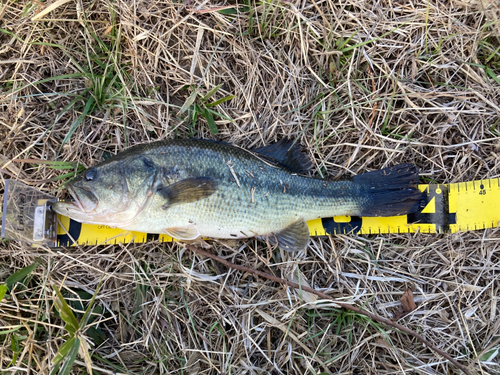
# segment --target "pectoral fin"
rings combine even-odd
[[[217,183],[214,179],[207,177],[198,177],[194,178],[190,178],[179,181],[171,185],[159,188],[156,192],[166,199],[166,203],[161,207],[166,210],[167,208],[177,204],[190,203],[206,198],[213,194],[217,189]]]
[[[259,238],[268,242],[272,245],[278,245],[282,249],[290,252],[303,250],[307,247],[309,240],[309,229],[306,222],[303,218],[298,219],[298,220],[279,232],[272,233],[259,237]]]
[[[191,225],[180,227],[174,227],[166,228],[164,233],[176,239],[181,240],[193,240],[199,237],[201,235],[200,234],[196,225],[191,224]]]

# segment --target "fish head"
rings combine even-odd
[[[154,177],[154,168],[137,159],[130,161],[117,161],[109,163],[105,162],[84,171],[73,180],[69,182],[66,186],[73,199],[72,201],[63,201],[53,204],[54,211],[82,223],[101,224],[120,227],[130,222],[142,211],[148,198],[151,194],[149,193]]]

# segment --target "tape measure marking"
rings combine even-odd
[[[64,225],[66,229],[61,235],[58,229],[57,241],[59,246],[70,246],[73,244],[73,240],[78,241],[80,237],[81,232],[82,224],[67,217],[59,215],[59,221],[60,225],[59,228]]]
[[[408,224],[434,224],[436,233],[443,233],[449,231],[449,219],[448,221],[449,204],[448,200],[449,190],[447,185],[427,185],[423,191],[426,194],[424,203],[425,207],[418,212],[407,215],[408,219]]]
[[[149,233],[146,236],[146,241],[156,241],[160,239],[160,235],[159,234],[155,234]]]

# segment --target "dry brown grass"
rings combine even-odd
[[[287,136],[299,139],[314,160],[314,173],[335,177],[379,168],[401,162],[416,162],[425,181],[447,183],[500,176],[500,67],[498,1],[270,1],[245,3],[200,1],[174,2],[78,0],[62,3],[33,22],[32,18],[49,4],[7,1],[0,3],[0,137],[2,170],[22,181],[41,181],[62,173],[47,166],[9,162],[17,158],[74,161],[89,166],[130,145],[166,138],[194,136],[228,141],[245,147],[260,146]],[[1,335],[0,370],[6,373],[49,374],[53,357],[68,335],[53,308],[53,285],[59,285],[76,310],[83,291],[93,293],[102,278],[94,324],[106,339],[100,344],[87,332],[94,373],[197,374],[454,374],[458,370],[412,338],[304,295],[269,281],[254,278],[196,256],[174,243],[57,249],[34,249],[23,243],[5,242],[0,247],[0,281],[40,257],[41,263],[28,281],[0,303],[0,327],[22,326],[15,331]],[[499,356],[488,362],[483,353],[500,348],[500,278],[499,229],[443,235],[419,234],[314,238],[306,254],[271,253],[255,240],[234,243],[212,242],[213,251],[232,261],[295,281],[299,269],[302,282],[388,318],[396,314],[403,291],[413,285],[418,309],[400,321],[446,351],[476,374],[500,374]],[[231,120],[215,116],[219,134],[213,135],[203,117],[194,124],[180,109],[195,89],[203,94],[223,83],[213,100],[234,94],[235,98],[213,108]],[[72,125],[81,117],[92,94],[98,104],[71,133]],[[44,182],[36,187],[58,194],[59,182]],[[220,9],[239,7],[239,14],[221,14]],[[86,372],[80,357],[72,372]],[[102,88],[102,74],[112,72]]]

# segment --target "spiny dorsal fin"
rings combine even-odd
[[[308,156],[301,151],[301,147],[293,141],[285,138],[282,138],[281,140],[274,144],[250,150],[259,154],[273,159],[293,173],[307,173],[312,166],[312,164]]]
[[[194,178],[190,178],[182,180],[168,186],[160,187],[156,192],[166,199],[166,203],[161,208],[166,209],[176,204],[191,203],[211,196],[217,189],[217,181],[208,177],[198,177]]]
[[[278,232],[272,233],[258,237],[267,242],[271,245],[278,245],[278,247],[282,249],[290,252],[303,250],[307,247],[309,240],[309,229],[306,222],[302,217],[284,229]]]

